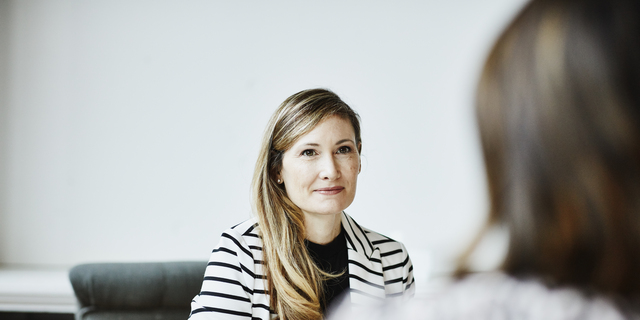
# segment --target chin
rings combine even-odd
[[[347,202],[346,202],[335,203],[337,202],[329,203],[325,202],[320,204],[313,209],[314,210],[307,210],[318,215],[335,215],[340,214],[351,205],[351,201]]]
[[[327,208],[327,210],[318,211],[322,214],[325,215],[338,215],[342,213],[348,206],[339,206],[337,207],[331,208]]]
[[[318,215],[324,216],[337,215],[341,214],[344,209],[329,208],[325,208],[320,210],[316,210],[308,211],[309,212]]]

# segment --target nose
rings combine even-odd
[[[322,160],[320,173],[319,175],[322,180],[335,180],[340,178],[340,172],[339,167],[334,158],[332,154],[331,156],[327,156]]]

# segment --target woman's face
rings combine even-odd
[[[312,131],[303,136],[289,149],[284,152],[281,171],[279,177],[284,184],[288,197],[302,210],[305,215],[328,215],[339,214],[351,204],[355,196],[358,175],[360,170],[360,158],[355,139],[355,132],[350,122],[337,116],[332,116],[319,123]]]

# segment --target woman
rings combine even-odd
[[[490,213],[486,230],[496,226],[505,226],[509,233],[508,250],[500,271],[482,274],[470,274],[467,261],[474,247],[461,260],[458,281],[433,299],[401,310],[386,309],[363,319],[640,319],[640,157],[640,2],[633,0],[534,0],[528,4],[497,41],[485,65],[478,88],[477,115],[485,161],[490,201]]]
[[[360,167],[361,138],[359,116],[333,92],[322,89],[300,91],[286,99],[275,112],[267,127],[254,173],[252,192],[254,210],[257,217],[239,224],[224,232],[218,245],[213,251],[205,275],[201,291],[192,302],[191,319],[270,319],[274,317],[284,320],[321,319],[329,303],[343,292],[353,304],[393,297],[411,296],[414,291],[413,268],[406,250],[402,244],[358,225],[352,218],[343,212],[353,201]]]

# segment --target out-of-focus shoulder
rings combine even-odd
[[[404,304],[386,304],[357,309],[341,306],[329,320],[432,320],[472,320],[490,320],[505,319],[538,320],[554,319],[561,320],[607,320],[640,319],[639,314],[622,314],[613,302],[602,296],[586,296],[581,291],[571,288],[549,288],[535,279],[518,279],[499,272],[487,272],[468,276],[460,280],[453,281],[439,292],[424,297],[416,298]]]

